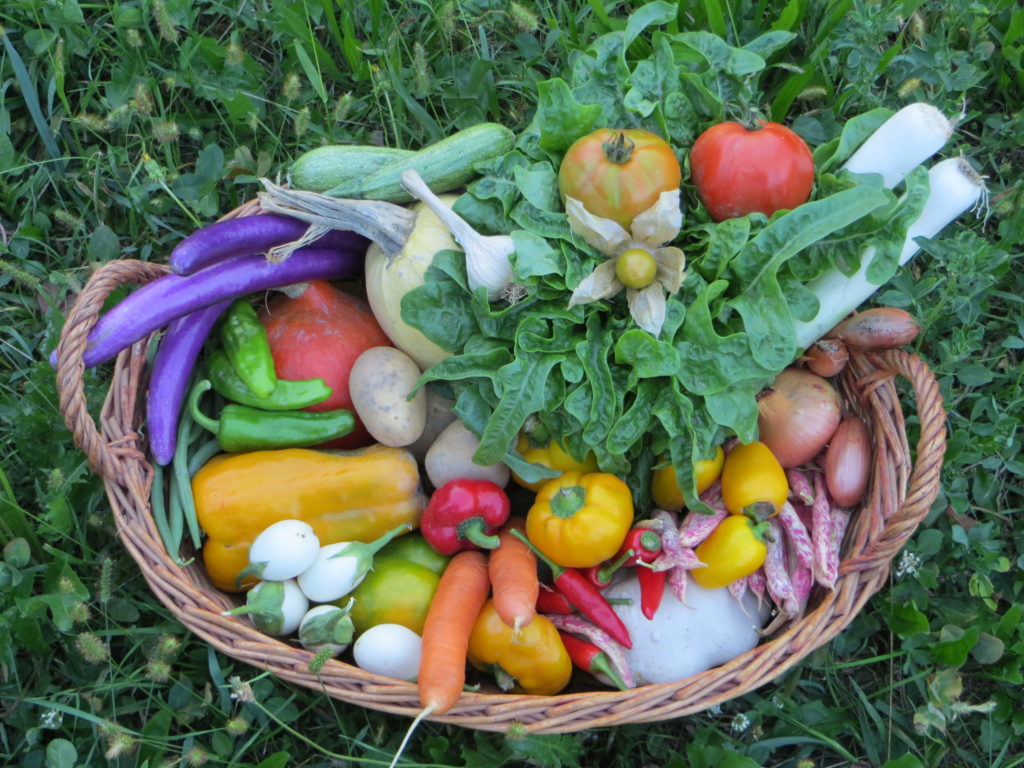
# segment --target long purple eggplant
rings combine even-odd
[[[181,317],[170,324],[160,342],[153,364],[147,398],[147,422],[151,452],[157,464],[166,465],[172,461],[175,452],[178,422],[190,376],[204,344],[218,318],[233,302],[229,299]]]
[[[216,222],[197,230],[180,242],[172,251],[169,258],[169,266],[178,275],[189,275],[225,259],[235,256],[264,253],[273,247],[296,241],[303,236],[309,226],[307,222],[288,216],[269,213]],[[350,250],[355,249],[365,250],[369,244],[368,239],[352,231],[330,230],[310,246],[322,249]]]
[[[188,276],[166,275],[135,291],[102,316],[89,334],[83,361],[86,367],[96,366],[111,359],[124,349],[183,316],[217,303],[255,292],[315,280],[331,280],[349,278],[358,273],[365,255],[363,249],[329,250],[310,247],[297,250],[284,262],[270,264],[262,254],[233,257]],[[56,350],[51,355],[51,363],[56,365]]]

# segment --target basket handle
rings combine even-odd
[[[59,395],[59,407],[65,423],[72,433],[76,446],[85,453],[92,471],[108,479],[117,478],[121,461],[117,451],[103,438],[88,409],[84,388],[84,357],[89,333],[97,321],[105,301],[112,292],[122,285],[142,285],[167,274],[169,270],[167,266],[136,260],[113,260],[99,267],[89,278],[67,316],[57,349],[57,387]]]
[[[869,570],[881,567],[888,571],[888,564],[905,544],[928,513],[938,493],[946,443],[946,418],[939,386],[931,369],[918,356],[900,349],[892,349],[868,355],[869,360],[882,371],[901,376],[913,386],[920,426],[920,433],[916,447],[917,455],[907,487],[906,495],[896,512],[887,519],[878,534],[871,539],[864,551],[843,561],[840,573]]]

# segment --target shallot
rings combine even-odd
[[[842,507],[854,506],[862,500],[868,486],[871,464],[871,442],[868,427],[861,418],[852,415],[844,418],[833,435],[825,454],[825,476],[827,488],[835,505]]]
[[[838,375],[845,367],[849,359],[849,351],[845,343],[841,339],[825,338],[818,340],[807,349],[801,359],[810,371],[824,378],[828,378]]]
[[[838,340],[846,344],[864,349],[883,349],[901,347],[911,342],[918,335],[920,328],[912,316],[904,310],[893,307],[877,307],[854,314],[840,323],[826,335],[826,340]]]

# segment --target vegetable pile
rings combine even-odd
[[[313,653],[312,666],[341,653],[369,672],[417,681],[425,714],[454,707],[469,674],[506,690],[547,696],[575,684],[623,688],[676,680],[726,662],[805,614],[814,589],[835,589],[844,533],[868,490],[874,451],[869,426],[834,383],[854,351],[910,344],[918,330],[913,318],[895,307],[853,312],[918,251],[915,237],[931,237],[984,195],[981,180],[962,157],[918,167],[946,143],[953,126],[927,104],[866,113],[846,124],[838,140],[813,148],[784,124],[748,126],[725,120],[729,105],[751,100],[766,57],[790,40],[789,33],[771,32],[738,49],[705,32],[652,33],[649,57],[626,70],[622,52],[660,20],[651,14],[599,39],[566,76],[541,83],[535,118],[519,137],[497,124],[476,125],[420,150],[326,146],[295,159],[289,190],[266,183],[262,214],[209,225],[180,243],[169,258],[173,273],[139,289],[102,317],[89,337],[86,365],[99,364],[160,329],[147,400],[147,430],[154,463],[153,514],[168,552],[179,555],[186,530],[216,589],[247,594],[237,609],[268,635],[290,637]]]

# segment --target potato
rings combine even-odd
[[[425,391],[421,388],[412,400],[407,399],[420,376],[419,368],[413,359],[397,348],[380,346],[368,349],[358,357],[352,368],[349,379],[349,388],[355,412],[373,438],[382,444],[392,447],[404,447],[416,441],[423,432],[426,424],[427,404]]]
[[[427,404],[426,426],[418,439],[408,446],[408,450],[413,454],[421,465],[425,462],[425,458],[428,451],[443,430],[455,420],[456,416],[451,409],[452,401],[440,395],[428,384],[424,388],[426,392]]]
[[[437,488],[454,479],[460,478],[483,479],[492,481],[500,487],[505,487],[510,479],[510,471],[505,464],[480,465],[473,462],[473,455],[479,446],[479,439],[458,421],[454,421],[444,429],[427,452],[425,460],[425,469],[431,483]]]

